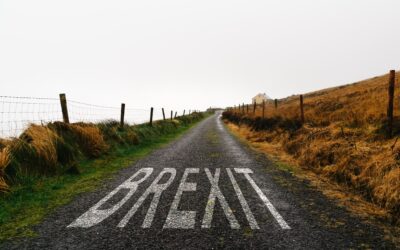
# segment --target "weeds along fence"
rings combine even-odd
[[[376,77],[360,82],[338,87],[315,92],[304,95],[294,96],[279,100],[268,100],[261,103],[246,104],[242,103],[226,109],[237,117],[246,117],[249,119],[274,119],[278,118],[282,120],[293,121],[300,126],[306,123],[312,126],[327,126],[333,122],[341,126],[354,128],[367,125],[378,126],[390,138],[395,133],[400,133],[400,96],[394,94],[397,86],[396,82],[400,76],[393,70],[392,70],[387,74],[382,76]]]
[[[72,100],[67,100],[66,94],[60,94],[59,98],[15,97],[17,96],[0,96],[0,138],[18,137],[30,124],[46,124],[51,122],[62,121],[69,123],[75,123],[79,122],[90,123],[117,122],[122,126],[125,124],[140,124],[147,123],[152,126],[153,121],[167,119],[172,119],[182,115],[189,114],[193,111],[189,110],[178,111],[169,109],[149,107],[148,109],[134,108],[123,103],[119,106],[105,106],[86,103]]]

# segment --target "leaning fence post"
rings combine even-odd
[[[301,118],[301,122],[303,125],[304,121],[304,114],[303,99],[303,95],[300,95],[300,106]]]
[[[153,107],[151,107],[150,116],[150,126],[154,125],[153,124]]]
[[[394,98],[395,78],[395,70],[390,70],[389,80],[388,95],[389,98],[388,103],[387,113],[388,125],[387,135],[390,139],[392,137],[393,129],[393,105]]]
[[[166,120],[164,109],[165,108],[162,108],[163,120]]]
[[[256,105],[257,105],[255,101],[254,103],[253,110],[253,114],[255,114],[256,109]]]
[[[178,117],[177,116],[177,112],[176,110],[174,118]]]
[[[274,101],[275,109],[279,108],[278,107],[278,100],[276,98]]]
[[[67,104],[66,95],[63,93],[59,95],[60,99],[61,107],[63,118],[64,123],[69,123],[69,118]]]
[[[123,103],[121,104],[121,108],[120,123],[120,127],[122,128],[124,127],[124,123],[125,109],[125,104]]]
[[[262,107],[262,117],[264,120],[265,116],[265,100],[263,100]]]
[[[185,109],[183,112],[183,116],[185,116]]]

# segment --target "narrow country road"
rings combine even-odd
[[[68,205],[58,209],[34,229],[39,233],[38,237],[4,244],[1,248],[10,249],[211,249],[217,248],[276,249],[321,249],[366,248],[395,248],[391,243],[385,241],[383,232],[372,226],[364,223],[327,199],[319,192],[308,186],[306,182],[295,178],[289,173],[278,169],[264,156],[243,145],[227,131],[220,119],[221,115],[217,114],[206,119],[177,140],[138,161],[130,167],[119,172],[113,180],[106,183],[97,191],[81,195]]]

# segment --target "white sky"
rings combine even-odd
[[[266,1],[207,0],[98,1],[71,1],[34,1],[0,0],[0,95],[47,97],[57,97],[59,93],[65,92],[68,98],[91,103],[116,106],[125,101],[129,107],[165,107],[203,109],[212,106],[224,106],[245,102],[259,92],[265,92],[273,98],[278,98],[351,82],[386,73],[392,68],[398,69],[400,62],[400,1],[374,0],[286,0]]]

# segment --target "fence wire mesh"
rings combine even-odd
[[[63,117],[61,108],[60,99],[56,98],[14,97],[16,96],[0,96],[0,138],[18,137],[30,124],[40,124],[44,125],[51,122],[63,121]],[[83,122],[88,123],[98,123],[112,121],[120,121],[121,110],[121,106],[105,106],[97,105],[71,100],[67,100],[67,104],[69,119],[71,123]],[[132,108],[127,104],[125,110],[125,124],[134,125],[149,122],[150,118],[150,108]],[[163,118],[162,108],[154,108],[153,115],[153,121],[162,120]],[[165,109],[165,118],[170,120],[170,115],[171,109]],[[182,115],[182,111],[178,111],[178,116]],[[174,116],[176,111],[172,111]]]
[[[30,123],[39,124],[45,124],[50,122],[62,120],[61,108],[59,99],[53,98],[44,98],[22,97],[0,96],[0,112],[1,116],[0,125],[0,137],[17,137]]]

